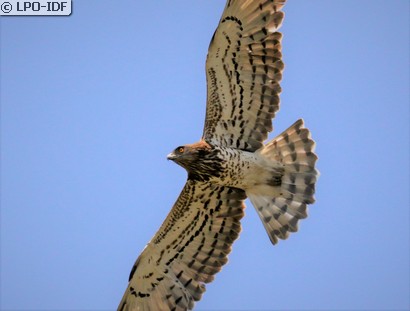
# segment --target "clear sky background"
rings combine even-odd
[[[197,141],[202,134],[206,95],[204,64],[209,43],[226,1],[100,1],[73,1],[73,14],[69,17],[1,17],[1,276],[0,308],[4,310],[111,310],[116,308],[126,287],[130,269],[140,252],[162,223],[185,183],[186,173],[182,168],[166,160],[166,155],[178,145]],[[310,217],[301,223],[299,232],[274,247],[270,242],[252,206],[248,203],[241,236],[234,246],[228,262],[197,305],[197,310],[302,310],[363,309],[397,310],[409,307],[409,0],[335,0],[293,1],[285,6],[283,50],[285,64],[281,109],[274,122],[272,138],[302,116],[317,142],[318,165],[321,175],[317,187],[317,203],[310,207]]]

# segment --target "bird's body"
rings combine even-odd
[[[284,66],[282,61],[281,46],[282,35],[277,31],[282,22],[284,14],[281,10],[286,0],[228,0],[217,29],[210,43],[206,66],[207,82],[207,101],[205,123],[203,135],[199,142],[178,147],[167,157],[187,170],[188,178],[183,190],[160,228],[137,259],[131,271],[128,286],[117,310],[189,310],[193,308],[194,302],[200,300],[205,289],[205,284],[210,282],[226,262],[233,243],[241,230],[240,220],[244,214],[244,200],[248,197],[255,208],[273,244],[298,230],[298,221],[307,217],[307,205],[314,202],[315,185],[318,175],[315,165],[317,158],[314,152],[315,143],[310,137],[310,133],[304,126],[303,120],[299,120],[268,143],[263,143],[272,128],[272,119],[279,108],[280,82]]]
[[[212,146],[202,141],[195,144],[184,146],[184,155],[176,155],[176,151],[167,157],[173,160],[179,164],[187,170],[190,179],[206,181],[223,186],[233,187],[245,190],[250,189],[258,185],[267,184],[271,183],[275,187],[273,180],[279,179],[279,186],[281,176],[283,173],[283,165],[276,160],[265,157],[258,153],[240,150],[229,147]],[[178,159],[182,157],[185,159]]]

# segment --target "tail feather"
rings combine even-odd
[[[288,238],[290,232],[294,232],[298,231],[298,221],[307,217],[307,208],[306,204],[279,197],[280,198],[274,198],[266,196],[256,196],[250,198],[256,209],[272,243],[275,244],[278,242],[278,238],[283,239]]]
[[[260,151],[261,155],[271,160],[279,162],[283,169],[283,173],[280,184],[272,189],[272,195],[268,195],[252,194],[252,190],[248,191],[248,196],[256,209],[273,244],[277,243],[278,239],[286,239],[290,232],[296,232],[298,229],[298,221],[307,217],[307,205],[314,203],[315,184],[318,178],[319,173],[314,166],[318,158],[314,152],[315,143],[311,138],[309,130],[303,127],[304,124],[301,118],[285,131],[263,147]]]

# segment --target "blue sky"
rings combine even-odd
[[[1,242],[0,309],[5,310],[111,310],[116,308],[126,287],[129,272],[137,256],[159,227],[182,189],[186,178],[185,170],[166,160],[166,155],[178,145],[197,141],[202,133],[206,96],[204,67],[208,44],[222,12],[224,1],[94,1],[73,1],[73,14],[69,17],[1,17]],[[317,186],[316,203],[310,207],[310,217],[301,223],[299,232],[273,247],[249,202],[241,235],[235,244],[228,263],[208,287],[202,301],[197,304],[197,310],[300,310],[365,309],[396,310],[409,308],[409,140],[409,2],[405,0],[386,1],[382,0],[318,0],[314,1],[290,1],[285,7],[283,50],[285,65],[281,109],[274,121],[273,137],[302,116],[317,143],[318,165],[321,175]]]

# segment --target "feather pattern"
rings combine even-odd
[[[128,285],[118,310],[188,310],[193,308],[194,302],[200,299],[205,289],[205,283],[211,282],[216,274],[227,261],[227,256],[230,252],[232,244],[238,236],[241,229],[240,220],[243,216],[244,205],[243,201],[246,197],[244,191],[238,189],[218,186],[207,182],[188,180],[185,186],[171,211],[158,231],[138,258],[131,272]]]
[[[281,46],[282,35],[277,31],[281,25],[284,15],[281,9],[286,1],[245,1],[233,0],[228,1],[218,27],[211,41],[206,64],[207,86],[207,105],[203,139],[211,144],[235,148],[248,151],[254,151],[260,148],[267,135],[272,129],[272,119],[279,108],[279,95],[281,91],[280,83],[284,66],[282,61]]]
[[[264,146],[258,153],[267,158],[277,161],[282,164],[283,170],[283,174],[280,184],[277,186],[279,194],[274,197],[272,194],[258,195],[253,194],[251,189],[247,193],[259,216],[265,228],[272,243],[276,244],[278,239],[284,239],[288,238],[290,232],[296,232],[298,229],[298,221],[307,217],[307,204],[314,203],[315,184],[319,175],[315,167],[317,157],[314,151],[315,147],[315,143],[311,138],[309,130],[304,127],[304,123],[301,118],[286,130]]]

